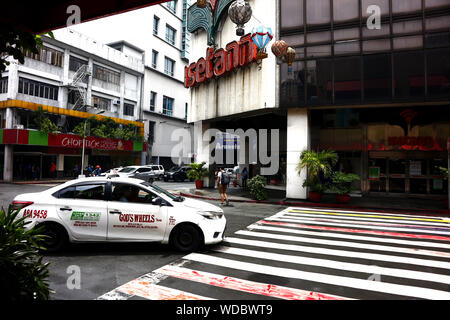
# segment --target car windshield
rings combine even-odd
[[[175,195],[164,189],[154,184],[152,184],[148,182],[142,182],[141,184],[154,190],[159,193],[161,193],[167,196],[172,200],[178,202],[180,202],[184,201],[185,198],[180,196]]]
[[[134,171],[138,169],[136,168],[124,168],[122,169],[118,172],[125,173],[129,173]]]
[[[173,167],[168,171],[170,172],[174,172],[179,170],[181,168],[179,166],[175,166]]]

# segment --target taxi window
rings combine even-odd
[[[104,200],[105,190],[105,184],[92,184],[88,185],[81,185],[75,186],[75,191],[74,198],[76,199],[97,200]]]
[[[153,199],[154,199],[158,196],[153,193],[134,185],[122,183],[112,183],[112,201],[126,202],[137,203],[142,203],[151,204]]]
[[[59,191],[56,196],[61,199],[74,199],[97,200],[104,200],[105,190],[105,184],[88,184],[86,185],[77,185],[68,187]]]

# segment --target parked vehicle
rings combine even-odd
[[[173,167],[168,171],[164,173],[164,181],[174,180],[175,181],[184,181],[188,179],[187,174],[187,172],[192,169],[188,166],[176,166],[174,167]]]
[[[151,167],[153,171],[158,178],[159,179],[163,178],[164,176],[165,171],[163,166],[162,165],[158,165],[150,164],[151,165],[147,165],[147,167]]]
[[[107,171],[100,174],[100,176],[108,176],[112,174],[118,174],[119,170],[120,170],[124,167],[119,167],[115,168],[108,170]]]
[[[134,178],[152,182],[158,178],[157,174],[153,171],[151,167],[145,166],[128,166],[118,171],[118,173],[119,177],[123,177]]]
[[[180,251],[193,251],[205,244],[213,244],[222,242],[226,225],[226,219],[221,208],[205,202],[174,195],[158,186],[137,179],[96,177],[73,180],[41,192],[21,194],[15,197],[11,205],[13,209],[20,210],[18,217],[25,217],[28,223],[26,229],[42,226],[47,237],[44,246],[50,251],[60,251],[67,242],[158,242],[172,245]]]

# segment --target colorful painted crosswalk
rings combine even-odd
[[[102,295],[97,299],[132,299],[136,298],[156,300],[244,300],[277,299],[300,300],[397,299],[427,299],[450,300],[450,219],[444,217],[340,210],[325,210],[308,208],[290,207],[274,215],[256,222],[226,238],[220,245],[209,247],[203,252],[190,253],[174,263],[162,267]]]

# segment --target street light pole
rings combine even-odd
[[[86,177],[84,175],[84,168],[85,150],[86,130],[86,126],[87,122],[90,118],[89,118],[84,121],[83,139],[82,146],[82,159],[81,170],[81,174],[79,175],[79,179],[80,178]],[[94,117],[105,112],[106,111],[102,110],[94,115]]]

